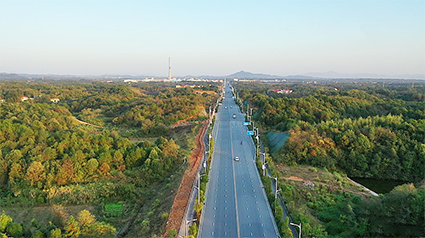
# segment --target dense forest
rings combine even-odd
[[[162,200],[175,192],[170,184],[174,175],[179,177],[186,165],[184,160],[193,146],[193,137],[197,125],[208,117],[208,108],[216,94],[205,94],[202,90],[217,92],[219,87],[212,85],[198,85],[199,92],[189,87],[178,88],[161,83],[129,85],[94,82],[2,82],[0,86],[0,95],[4,100],[0,105],[0,210],[6,210],[10,207],[22,207],[89,204],[98,205],[99,222],[89,211],[73,216],[55,216],[61,218],[44,224],[34,221],[32,225],[13,222],[14,218],[3,212],[0,218],[0,233],[13,237],[22,235],[26,237],[68,237],[91,236],[96,233],[98,237],[115,236],[116,229],[103,221],[109,221],[121,227],[120,217],[124,215],[123,206],[132,214],[143,209],[144,203],[151,209],[143,224],[136,224],[133,230],[136,235],[140,231],[147,236],[162,235],[170,204],[164,205]],[[172,190],[165,195],[162,188]],[[157,215],[149,214],[157,209]],[[58,98],[60,102],[52,100]]]
[[[312,237],[388,237],[425,236],[424,202],[425,204],[425,83],[410,84],[396,83],[384,85],[368,82],[338,84],[266,84],[240,83],[234,84],[245,108],[253,108],[254,120],[264,134],[269,131],[289,133],[284,146],[276,150],[268,149],[273,160],[269,164],[276,176],[298,176],[298,173],[284,174],[288,170],[295,170],[301,165],[313,166],[306,174],[316,174],[318,170],[330,171],[333,175],[325,179],[316,176],[314,182],[316,186],[312,189],[293,181],[282,179],[280,188],[294,222],[303,224],[303,236]],[[345,176],[354,177],[401,180],[408,184],[397,187],[392,191],[377,198],[360,196],[347,190]],[[276,88],[290,88],[292,93],[277,93]],[[263,140],[267,143],[267,137],[263,136]]]

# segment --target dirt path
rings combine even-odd
[[[299,177],[295,176],[290,176],[288,177],[280,177],[283,178],[287,180],[298,181],[303,181],[301,182],[307,181]]]
[[[75,117],[74,118],[75,120],[81,124],[89,125],[99,128],[103,128],[100,126],[96,125],[86,122],[80,120]]]
[[[359,184],[347,177],[348,180],[355,185],[363,188],[366,192],[361,192],[362,195],[368,194],[378,197],[376,196],[380,196],[378,194],[364,186],[360,184]],[[308,182],[310,182],[302,178],[295,176],[290,176],[288,177],[281,177],[281,178],[292,181]],[[322,185],[330,187],[329,186],[331,185],[321,182],[315,181],[314,184]],[[348,192],[352,192],[351,190],[343,188],[343,191]]]
[[[204,124],[201,128],[196,138],[196,146],[189,158],[189,162],[190,166],[185,172],[183,176],[182,181],[179,187],[176,195],[174,201],[170,214],[168,218],[167,225],[165,229],[165,235],[169,230],[174,229],[179,230],[185,211],[189,198],[191,189],[197,173],[197,169],[198,169],[203,157],[204,145],[202,140],[205,132],[207,128],[208,124]]]

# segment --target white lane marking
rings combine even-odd
[[[239,218],[238,211],[238,204],[237,195],[236,180],[234,160],[232,159],[232,170],[233,174],[234,190],[235,208],[236,214],[237,232],[237,237],[239,238],[241,237],[240,232]],[[233,149],[232,136],[232,128],[229,120],[230,132],[231,152],[232,157],[233,159],[234,157]]]

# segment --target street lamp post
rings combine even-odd
[[[299,225],[294,223],[290,223],[290,225],[297,226],[300,230],[299,234],[299,238],[301,238],[301,222]]]
[[[187,227],[189,223],[198,220],[196,219],[190,219],[192,220],[187,220],[185,226],[185,237],[187,238],[188,237],[187,232],[188,234],[188,230]]]
[[[257,157],[259,154],[260,153],[259,148],[259,137],[257,134],[256,139],[257,143],[256,148],[256,153],[255,157]]]
[[[277,189],[278,185],[277,187],[278,179],[277,177],[272,178],[276,180],[275,185],[275,201],[277,198]]]
[[[278,203],[277,199],[275,199],[275,205],[274,212],[276,215],[276,206],[278,205],[280,206]],[[276,191],[276,195],[277,197],[277,193],[281,192],[282,191],[280,189]],[[276,205],[276,204],[277,204],[277,205]]]
[[[262,165],[263,171],[263,176],[265,176],[266,172],[266,165],[265,167],[266,163],[266,157],[265,159],[266,154],[265,153],[261,153],[263,156],[263,167]]]
[[[205,156],[203,164],[205,174],[207,171],[207,165],[208,155],[208,151],[205,151]]]
[[[209,142],[208,140],[209,151],[211,151],[211,142],[212,136],[213,135],[209,134]],[[212,132],[211,131],[211,133],[212,133]]]
[[[278,186],[277,185],[278,181],[278,177],[274,177],[268,176],[271,178],[275,180],[275,202],[277,202],[277,198],[278,188],[277,190]],[[275,214],[276,212],[276,207],[275,209]]]

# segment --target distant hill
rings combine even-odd
[[[284,78],[281,76],[265,74],[256,74],[249,72],[244,71],[240,71],[238,72],[227,76],[225,77],[233,78],[237,78],[256,79],[262,79],[279,78]]]
[[[248,79],[315,79],[315,77],[308,76],[302,75],[290,75],[284,76],[265,74],[256,74],[249,72],[244,71],[240,71],[238,72],[227,76],[223,76],[229,78]]]
[[[324,72],[313,72],[300,75],[289,75],[283,76],[258,73],[253,73],[245,71],[240,71],[226,76],[204,75],[198,75],[174,76],[172,77],[183,78],[193,78],[216,79],[226,78],[251,79],[273,79],[304,80],[336,79],[410,79],[425,80],[425,74],[411,74],[389,75],[365,73],[349,74],[344,74],[332,71]],[[45,74],[21,74],[0,72],[0,80],[37,80],[41,79],[52,80],[68,79],[77,80],[117,80],[119,81],[128,78],[136,79],[151,78],[165,78],[167,77],[140,75],[67,75]]]

